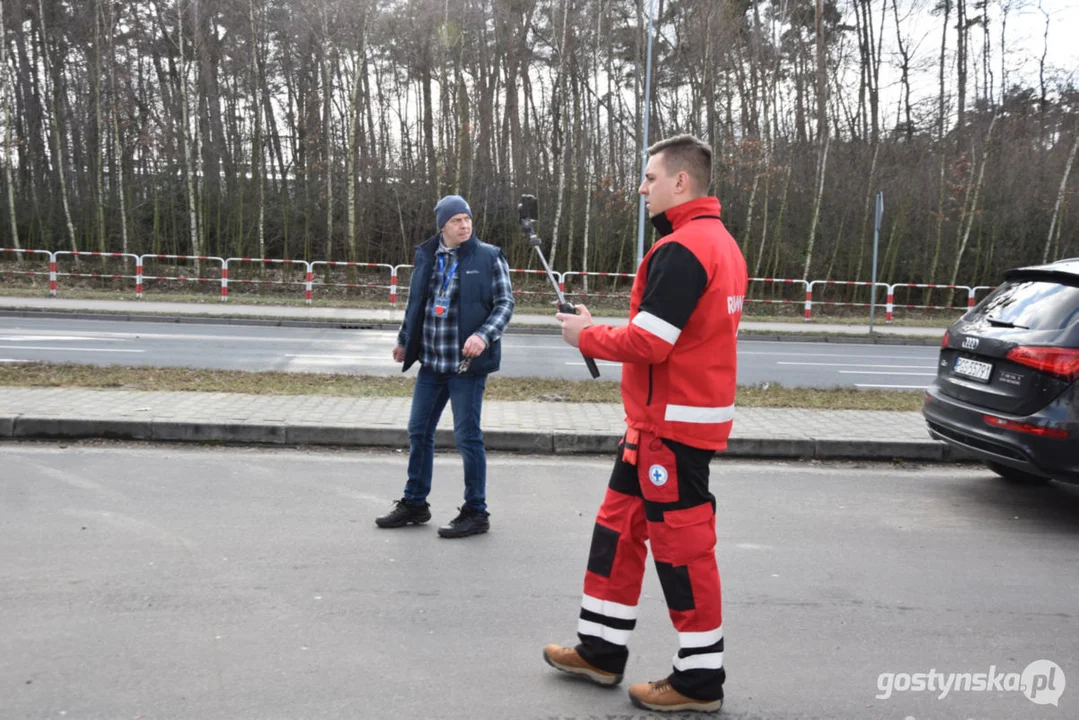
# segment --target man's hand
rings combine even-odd
[[[575,306],[578,312],[577,314],[563,313],[557,313],[555,317],[561,323],[563,339],[569,344],[574,347],[579,347],[579,339],[581,331],[585,328],[593,325],[592,318],[589,311],[584,305],[579,304]]]
[[[463,347],[462,352],[463,356],[467,358],[475,358],[482,354],[487,349],[487,344],[485,340],[477,334],[472,334],[466,341]]]
[[[404,362],[405,354],[405,346],[396,345],[393,350],[393,358],[395,362],[402,363]]]

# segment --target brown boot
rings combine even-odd
[[[684,696],[673,688],[667,679],[654,682],[633,684],[628,688],[631,701],[636,707],[657,712],[683,712],[687,711],[706,712],[718,712],[722,705],[722,699],[710,701],[700,701]]]
[[[563,672],[580,676],[602,686],[614,686],[622,680],[622,675],[604,671],[590,664],[581,657],[575,648],[560,646],[556,644],[550,644],[545,647],[543,654],[544,659],[549,665]]]

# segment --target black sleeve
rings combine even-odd
[[[649,260],[644,293],[639,310],[649,313],[680,329],[684,328],[699,299],[704,292],[708,282],[707,272],[696,256],[682,244],[670,241],[656,250]]]

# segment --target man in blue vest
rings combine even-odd
[[[421,364],[414,390],[409,425],[410,451],[407,482],[402,497],[389,513],[375,519],[380,528],[394,528],[429,522],[431,514],[427,498],[431,489],[436,428],[447,401],[452,404],[455,443],[463,459],[465,485],[464,502],[457,517],[438,530],[440,537],[455,538],[484,533],[490,528],[486,500],[486,456],[480,420],[487,375],[500,369],[501,337],[513,314],[514,302],[508,264],[500,248],[479,241],[472,228],[472,212],[463,197],[452,195],[442,198],[434,208],[439,232],[417,247],[406,312],[392,356],[406,371],[418,360]]]

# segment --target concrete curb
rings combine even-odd
[[[0,309],[0,317],[19,317],[127,322],[146,322],[172,324],[232,325],[395,331],[399,329],[399,323],[390,323],[374,320],[351,319],[341,320],[299,320],[234,316],[166,315],[147,313],[109,313],[76,311],[23,309]],[[744,330],[739,335],[746,340],[769,342],[863,344],[903,346],[939,346],[940,338],[886,335],[816,335],[803,332],[784,334]],[[560,335],[559,327],[511,323],[505,334]]]
[[[182,443],[256,444],[278,446],[320,446],[350,448],[408,448],[407,429],[274,423],[155,421],[116,419],[84,419],[20,415],[13,417],[0,417],[0,439],[49,439],[53,440],[100,439]],[[731,439],[725,457],[757,459],[792,459],[969,463],[973,458],[936,440],[870,441],[835,438],[757,438],[737,437]],[[609,455],[616,451],[619,435],[505,431],[494,429],[484,433],[487,449],[494,451],[547,455]],[[451,430],[439,430],[436,434],[436,448],[451,449],[455,446]]]

